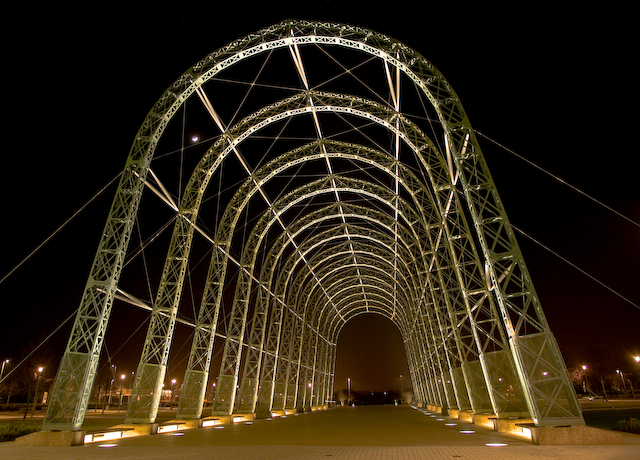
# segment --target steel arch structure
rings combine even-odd
[[[405,344],[413,387],[419,402],[463,410],[533,418],[537,424],[584,424],[577,399],[482,152],[459,99],[444,77],[419,53],[400,42],[373,31],[347,25],[306,21],[285,21],[238,40],[206,56],[171,85],[147,115],[133,143],[102,236],[55,384],[43,428],[79,430],[83,423],[114,301],[117,295],[130,240],[145,188],[155,192],[174,213],[172,232],[155,298],[127,413],[127,422],[151,423],[155,421],[195,239],[207,241],[211,250],[178,411],[179,418],[202,418],[214,347],[223,347],[213,412],[221,415],[324,406],[332,394],[336,344],[343,325],[363,312],[384,315],[399,328]],[[171,132],[173,119],[186,119],[187,102],[205,114],[208,125],[219,130],[188,170],[189,182],[172,195],[156,173],[157,153]],[[225,197],[212,229],[201,223],[216,178],[219,183],[216,198]],[[215,89],[233,79],[247,86],[237,110],[225,106],[230,95]],[[326,58],[340,73],[327,76],[314,59]],[[280,86],[263,75],[275,60],[273,78],[283,78]],[[254,92],[276,88],[275,95],[252,99]],[[400,107],[426,107],[422,118]],[[374,68],[377,82],[365,83]],[[252,142],[268,139],[252,151]]]

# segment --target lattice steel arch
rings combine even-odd
[[[161,98],[148,115],[136,138],[127,162],[90,274],[67,348],[61,363],[44,427],[54,429],[79,429],[85,414],[98,360],[134,218],[136,214],[147,172],[157,144],[167,124],[186,99],[208,79],[227,67],[247,57],[276,48],[312,43],[337,45],[357,49],[378,57],[404,73],[421,89],[433,105],[441,122],[462,189],[485,262],[489,286],[497,300],[502,321],[507,330],[511,354],[516,364],[528,401],[529,410],[538,423],[553,423],[557,417],[564,422],[582,423],[580,411],[570,386],[558,348],[546,322],[522,257],[470,125],[457,97],[441,74],[419,54],[399,42],[369,30],[336,24],[299,21],[288,21],[265,29],[233,43],[210,55],[184,74]],[[184,208],[180,213],[180,221],[189,222],[190,209]],[[547,375],[541,379],[542,364]],[[448,169],[453,178],[454,167]]]

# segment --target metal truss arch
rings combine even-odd
[[[227,156],[233,155],[242,163],[240,144],[262,130],[304,114],[314,118],[319,137],[323,137],[317,118],[325,113],[368,120],[393,134],[397,154],[374,159],[395,182],[396,188],[371,192],[369,182],[332,173],[291,193],[284,191],[278,210],[262,191],[270,176],[286,169],[286,164],[269,163],[272,170],[244,166],[249,180],[230,205],[238,210],[247,204],[251,187],[266,200],[265,219],[251,229],[251,247],[242,248],[242,260],[232,259],[243,279],[236,285],[238,294],[258,280],[255,263],[243,257],[260,249],[277,260],[286,252],[268,251],[263,233],[276,222],[284,229],[291,227],[283,220],[304,193],[333,193],[340,204],[343,195],[356,194],[385,204],[386,215],[396,219],[387,236],[413,232],[410,238],[393,240],[384,253],[393,263],[395,287],[404,264],[419,263],[419,272],[402,283],[405,301],[400,314],[396,309],[398,297],[378,307],[382,314],[386,305],[401,316],[414,388],[422,402],[491,411],[502,417],[513,413],[531,416],[537,424],[584,423],[557,345],[549,328],[508,219],[471,126],[455,92],[433,65],[408,46],[374,31],[346,25],[308,21],[284,21],[236,41],[208,55],[182,75],[153,106],[136,135],[94,261],[56,381],[43,427],[56,430],[81,429],[133,226],[155,152],[171,120],[194,94],[205,104],[204,86],[226,71],[274,50],[290,51],[304,86],[293,96],[263,107],[227,129],[211,107],[205,106],[223,134],[202,157],[177,205],[175,224],[138,371],[127,421],[154,422],[194,235],[198,232],[211,241],[215,255],[210,265],[192,348],[195,357],[189,368],[179,414],[187,418],[199,418],[219,311],[219,292],[225,284],[225,271],[232,255],[228,243],[238,222],[238,212],[227,212],[214,230],[215,238],[197,225],[203,198],[209,182]],[[269,284],[259,282],[257,297],[275,308],[260,308],[263,326],[256,326],[255,337],[267,337],[242,377],[253,381],[237,407],[254,410],[257,399],[265,410],[265,398],[258,395],[259,372],[272,397],[278,384],[281,407],[324,404],[332,388],[335,342],[321,332],[338,330],[325,321],[331,312],[345,311],[341,325],[365,306],[342,291],[337,297],[324,296],[322,311],[296,295],[312,285],[319,294],[320,284],[290,287],[298,281],[285,272],[270,272]],[[371,102],[359,95],[310,91],[300,54],[321,46],[337,46],[375,57],[386,67],[409,79],[426,97],[438,119],[445,148],[440,152],[422,131],[399,112],[399,94],[390,89],[394,104]],[[367,256],[353,250],[347,257],[355,258],[353,276],[344,271],[347,280],[365,280],[365,273],[379,273],[384,270],[373,261],[379,247],[369,243]],[[244,294],[236,296],[238,331],[229,330],[224,345],[242,344],[248,310],[239,304],[249,302]],[[412,183],[401,167],[400,149],[413,154],[424,179]],[[500,379],[512,382],[521,392],[521,400],[515,403],[503,397]],[[238,347],[227,380],[235,399],[235,385],[240,377]],[[261,364],[275,356],[271,337],[282,350],[282,367]],[[289,161],[298,165],[311,160],[299,151]],[[358,148],[352,145],[333,145],[334,150],[353,153]],[[312,146],[322,153],[330,143],[323,139]],[[339,275],[329,275],[328,280],[340,284]],[[359,210],[359,218],[370,215],[371,210]],[[234,411],[233,399],[222,409]],[[404,196],[397,189],[402,182]]]

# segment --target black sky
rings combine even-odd
[[[134,16],[128,11],[81,15],[61,10],[23,13],[4,20],[13,26],[4,28],[4,82],[7,116],[3,125],[4,149],[1,188],[3,197],[1,278],[7,273],[122,169],[134,136],[150,107],[168,86],[192,64],[224,44],[286,18],[329,20],[359,25],[399,39],[420,52],[442,72],[458,94],[474,128],[639,223],[640,195],[638,184],[638,88],[634,78],[637,41],[631,21],[624,13],[605,10],[564,10],[543,5],[511,11],[475,6],[433,7],[425,3],[373,7],[371,2],[315,2],[300,6],[275,6],[256,12],[244,4],[159,11],[147,17]],[[640,229],[480,137],[481,145],[512,223],[635,303],[640,304]],[[1,325],[0,356],[17,360],[75,311],[113,194],[112,187],[0,285]],[[569,366],[581,364],[594,344],[612,349],[616,367],[632,366],[629,357],[640,352],[640,310],[521,235],[517,235],[548,320]],[[363,372],[339,347],[336,382],[352,375],[371,380],[360,389],[378,389],[381,379],[399,387],[398,374],[407,372],[404,357],[380,352],[380,359]],[[381,323],[364,319],[346,327],[339,343],[362,342],[358,337],[383,329]],[[55,356],[61,354],[70,330],[65,326],[46,347]],[[135,338],[130,346],[136,353],[118,352],[123,367],[135,368],[140,348]],[[394,330],[387,349],[397,350],[400,338]],[[140,322],[144,313],[135,311],[131,320]]]

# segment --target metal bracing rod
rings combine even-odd
[[[395,88],[393,82],[387,61],[384,62],[385,71],[389,88],[389,91],[393,101],[393,105],[396,112],[400,113],[400,71],[399,67],[396,67],[396,74],[395,78],[396,82]],[[396,128],[394,148],[396,163],[396,169],[395,192],[398,197],[399,195],[398,167],[400,150],[400,138],[398,134],[400,129],[399,122],[400,121],[396,120]],[[397,209],[396,207],[395,214],[395,219],[398,220]],[[397,260],[397,253],[396,255],[394,260]],[[395,296],[395,287],[394,289],[394,298]]]
[[[147,311],[153,311],[153,307],[149,305],[142,300],[118,288],[115,298],[128,304]],[[197,327],[196,323],[185,318],[177,317],[175,321],[189,327],[193,328]],[[227,336],[217,331],[213,333],[218,337],[227,340],[238,341],[235,339]],[[252,348],[250,344],[243,343],[242,345],[247,348]],[[264,353],[270,353],[267,349]]]

